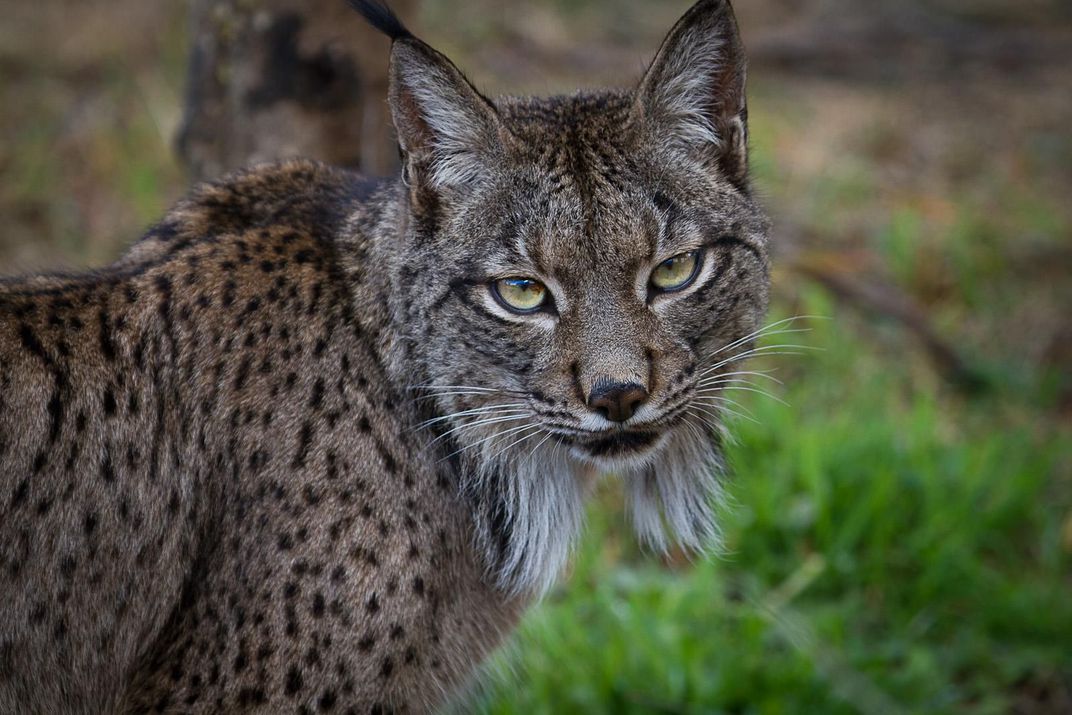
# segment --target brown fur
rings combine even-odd
[[[447,702],[557,572],[578,523],[587,465],[610,468],[595,448],[626,433],[588,437],[589,395],[604,380],[643,381],[663,447],[614,462],[636,489],[640,522],[650,506],[690,545],[706,533],[709,465],[689,455],[715,455],[713,442],[692,444],[686,411],[712,352],[756,330],[767,304],[766,221],[749,196],[744,149],[743,65],[728,4],[703,0],[681,21],[637,92],[609,92],[546,100],[484,100],[444,57],[409,35],[395,41],[391,102],[406,157],[406,179],[378,182],[302,160],[257,168],[196,189],[111,268],[81,276],[27,276],[0,285],[0,712],[429,711]],[[535,320],[501,316],[487,301],[492,266],[507,262],[553,280],[559,311]],[[659,239],[705,251],[704,283],[681,297],[636,298],[637,279],[657,257]],[[478,426],[457,412],[497,408],[520,398],[544,442],[505,446],[502,425]],[[689,72],[710,74],[699,98],[658,94]],[[682,111],[705,113],[701,128],[676,124]],[[693,51],[723,52],[718,64],[693,58]]]

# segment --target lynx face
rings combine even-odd
[[[408,35],[398,37],[393,49],[391,101],[405,159],[410,212],[394,284],[394,315],[402,326],[408,376],[437,408],[430,421],[465,467],[491,562],[502,582],[521,588],[550,583],[580,522],[585,468],[618,473],[628,482],[634,519],[640,535],[660,547],[672,538],[690,548],[703,548],[715,534],[712,504],[717,488],[718,455],[715,437],[723,404],[712,392],[760,323],[766,308],[768,278],[766,220],[751,198],[747,177],[744,60],[729,4],[703,0],[677,24],[637,89],[541,99],[485,99],[445,57]]]
[[[515,419],[492,423],[479,433],[485,436],[516,427],[517,447],[529,450],[543,437],[572,457],[603,470],[624,469],[655,463],[675,432],[709,420],[696,408],[697,385],[717,348],[756,329],[765,301],[764,225],[738,188],[701,168],[669,159],[651,148],[644,135],[629,136],[628,99],[620,95],[559,100],[558,111],[579,126],[540,124],[541,136],[525,137],[523,124],[512,132],[527,141],[527,155],[473,196],[458,216],[458,230],[446,239],[453,248],[437,261],[451,290],[441,305],[428,347],[435,350],[433,384],[481,386],[499,394],[451,395],[442,404],[444,414],[499,406],[506,415],[490,410],[465,416],[468,423],[507,415],[514,408]],[[536,109],[530,104],[510,107],[511,119]],[[452,256],[465,247],[460,261]]]

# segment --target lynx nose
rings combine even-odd
[[[599,412],[608,420],[621,423],[626,421],[632,417],[637,409],[648,397],[648,391],[641,385],[636,383],[600,382],[595,385],[588,399],[588,406],[595,411]]]

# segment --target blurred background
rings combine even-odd
[[[1062,0],[737,0],[737,13],[751,58],[750,105],[755,183],[776,222],[773,320],[806,315],[767,343],[804,345],[753,363],[761,393],[737,390],[724,521],[727,553],[701,562],[643,554],[632,542],[613,483],[601,491],[571,576],[537,609],[490,668],[469,706],[488,713],[1072,713],[1072,104],[1072,5]],[[5,0],[0,46],[0,274],[102,265],[113,259],[198,178],[272,153],[313,153],[343,163],[388,170],[394,153],[383,117],[382,67],[388,47],[346,16],[267,24],[255,11],[259,0]],[[634,82],[689,0],[398,0],[397,5],[415,32],[452,57],[488,92],[545,93]],[[287,90],[257,94],[263,112],[247,118],[228,115],[227,93],[246,82],[247,54]],[[320,147],[292,136],[300,122],[322,122],[303,136],[329,137]],[[305,75],[287,75],[286,57],[306,62]],[[264,36],[268,51],[247,39]]]

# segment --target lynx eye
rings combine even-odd
[[[541,283],[529,278],[512,277],[498,280],[493,283],[493,293],[503,306],[516,313],[534,313],[546,304],[548,296],[547,288]]]
[[[660,292],[672,292],[682,290],[694,281],[700,269],[700,253],[697,249],[675,256],[658,265],[651,274],[651,285]]]

